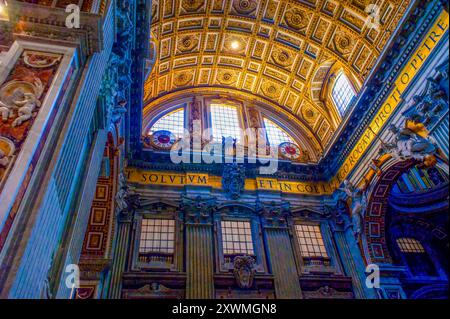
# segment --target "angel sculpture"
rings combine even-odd
[[[19,105],[17,103],[23,100],[25,94],[22,88],[19,87],[14,90],[11,95],[7,97],[3,100],[0,99],[0,114],[2,118],[3,122],[5,122],[10,118],[14,117],[14,112],[18,109]]]
[[[426,167],[432,167],[436,162],[436,156],[439,151],[435,141],[432,136],[422,137],[410,129],[406,128],[398,128],[394,125],[390,125],[389,129],[395,136],[395,140],[391,143],[383,143],[380,152],[381,155],[386,154],[390,154],[391,156],[400,160],[415,159],[423,162]]]
[[[367,197],[365,191],[359,188],[355,187],[352,183],[345,179],[343,188],[339,188],[339,190],[343,191],[346,195],[352,199],[351,210],[351,215],[354,237],[359,241],[361,237],[363,230],[363,221],[367,207]]]
[[[13,118],[17,112],[17,116],[11,125],[14,127],[19,126],[24,122],[29,120],[34,115],[35,109],[41,106],[41,103],[39,99],[44,89],[40,79],[35,79],[33,84],[26,82],[26,86],[23,82],[14,82],[16,81],[9,82],[9,85],[14,85],[15,87],[11,94],[2,94],[0,101],[0,115],[5,123],[9,118]],[[27,89],[31,84],[32,90]]]
[[[6,153],[1,149],[0,150],[0,167],[7,167],[9,163],[9,159]]]
[[[15,101],[15,104],[19,106],[17,113],[18,113],[18,117],[13,121],[12,126],[15,127],[20,125],[31,118],[35,109],[36,108],[41,106],[41,103],[37,97],[32,93],[23,93],[23,95],[22,100],[18,101]]]

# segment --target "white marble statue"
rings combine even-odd
[[[346,195],[352,199],[351,208],[351,216],[354,234],[356,239],[359,240],[363,231],[363,221],[367,207],[367,198],[366,194],[362,189],[355,187],[352,183],[345,179],[343,188],[339,188],[339,190],[343,191]]]
[[[24,93],[23,98],[21,101],[15,101],[15,104],[19,106],[18,111],[18,117],[13,121],[12,125],[13,127],[21,125],[24,122],[28,120],[32,117],[33,113],[36,108],[41,106],[41,103],[36,97],[33,93]]]
[[[7,154],[5,154],[3,150],[0,149],[0,167],[7,167],[7,166],[9,163],[9,158],[8,158]]]

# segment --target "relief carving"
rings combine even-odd
[[[0,87],[0,182],[4,179],[12,167],[14,160],[20,152],[21,146],[26,139],[29,131],[33,125],[34,119],[38,114],[43,100],[56,72],[63,55],[57,54],[25,50],[19,58],[5,81]]]
[[[233,7],[236,11],[237,13],[245,15],[249,15],[253,13],[256,10],[257,6],[257,1],[255,0],[234,0],[233,3]]]
[[[288,26],[294,29],[303,33],[305,33],[305,30],[309,24],[310,18],[306,11],[302,10],[298,8],[292,8],[287,11],[285,15],[285,21]]]
[[[235,256],[233,263],[234,265],[233,272],[236,282],[239,287],[243,289],[248,289],[253,286],[254,278],[256,272],[255,265],[255,261],[253,257],[249,256]]]

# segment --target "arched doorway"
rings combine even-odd
[[[399,282],[407,298],[440,298],[447,294],[448,289],[443,289],[448,283],[448,212],[448,176],[446,172],[438,167],[423,169],[413,160],[393,163],[376,181],[370,189],[368,209],[364,219],[365,236],[363,238],[364,255],[368,264],[376,264],[395,268]]]

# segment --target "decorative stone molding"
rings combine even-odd
[[[118,187],[118,191],[115,196],[116,208],[116,213],[120,221],[131,221],[131,218],[134,213],[134,211],[140,207],[140,195],[136,193],[134,189],[127,185],[125,177],[123,173],[120,173],[119,176]]]
[[[334,232],[335,231],[343,231],[347,228],[348,224],[346,216],[348,215],[348,210],[346,202],[343,200],[338,200],[335,205],[329,206],[331,205],[325,205],[324,207],[325,215],[332,223]]]
[[[274,228],[280,227],[282,228],[287,227],[287,218],[291,213],[291,208],[289,202],[282,202],[278,203],[273,201],[271,202],[267,202],[263,203],[259,199],[256,201],[256,205],[255,209],[258,214],[263,218],[263,223],[265,227],[276,227]]]
[[[233,261],[233,273],[237,284],[240,288],[245,289],[250,289],[253,285],[254,278],[256,271],[254,258],[250,256],[236,256]]]
[[[185,214],[186,224],[212,224],[212,215],[217,207],[217,203],[216,198],[212,197],[204,198],[200,196],[193,198],[188,197],[183,194],[181,203],[180,208]]]
[[[101,22],[104,20],[108,10],[104,10],[99,14],[93,14],[81,11],[80,14],[80,28],[66,28],[66,20],[68,13],[66,13],[64,8],[48,7],[25,2],[15,1],[8,1],[9,20],[8,24],[12,26],[12,32],[15,37],[40,39],[40,41],[47,41],[60,43],[64,43],[71,46],[75,45],[79,47],[84,55],[90,55],[101,50],[103,45],[102,40],[103,26]]]
[[[226,164],[224,166],[222,177],[222,185],[225,192],[230,198],[235,200],[240,198],[242,192],[243,192],[245,185],[245,167],[236,163]]]

